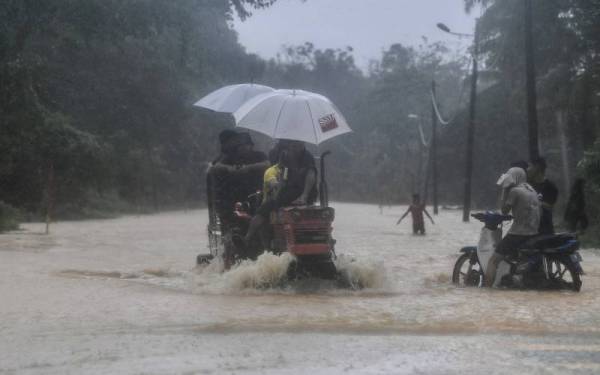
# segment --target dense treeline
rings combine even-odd
[[[29,212],[40,212],[49,198],[55,201],[58,216],[84,210],[105,209],[109,203],[159,207],[197,198],[201,164],[216,152],[212,142],[218,129],[207,124],[215,119],[199,115],[189,106],[198,95],[225,82],[246,80],[259,59],[244,52],[228,22],[232,16],[229,4],[220,0],[146,1],[127,0],[26,0],[3,1],[0,7],[0,115],[1,127],[0,198]],[[53,179],[56,189],[48,189],[48,181]]]
[[[430,82],[435,79],[442,113],[455,121],[439,129],[440,201],[457,204],[462,198],[469,57],[456,61],[444,46],[424,41],[418,48],[392,44],[365,73],[356,67],[351,49],[319,49],[311,44],[284,47],[277,59],[266,61],[244,51],[229,23],[234,12],[248,18],[250,10],[268,6],[274,0],[144,0],[7,0],[0,4],[0,176],[0,200],[26,211],[40,215],[51,202],[58,216],[90,215],[124,209],[154,209],[197,204],[203,200],[203,175],[207,162],[216,155],[216,133],[231,124],[231,118],[195,108],[190,104],[203,95],[225,84],[254,81],[278,87],[293,87],[319,92],[331,98],[347,117],[355,132],[320,146],[334,151],[329,171],[332,197],[344,200],[406,202],[412,192],[425,190],[428,149],[421,144],[420,123],[429,142],[431,131]],[[599,118],[600,1],[534,0],[541,147],[550,164],[549,173],[561,189],[562,199],[577,172],[588,178],[591,208],[600,207],[600,183],[596,167],[600,158],[600,145],[594,144]],[[522,2],[518,0],[489,1],[480,22],[483,70],[480,84],[475,154],[474,205],[491,207],[495,202],[494,181],[512,160],[527,157],[523,43]],[[466,0],[467,8],[477,1]]]
[[[371,200],[387,189],[389,197],[402,200],[413,188],[405,186],[406,166],[397,160],[404,158],[411,137],[403,133],[417,134],[415,124],[406,121],[407,113],[425,111],[428,82],[436,65],[442,66],[441,46],[428,46],[419,51],[395,45],[374,65],[368,77],[355,66],[351,50],[318,50],[309,44],[285,49],[280,59],[265,62],[244,51],[228,23],[235,8],[243,17],[249,14],[244,6],[263,7],[272,1],[232,1],[233,8],[221,0],[146,1],[124,0],[87,0],[15,1],[2,2],[0,13],[2,31],[0,64],[2,124],[0,138],[3,149],[0,173],[0,195],[2,200],[27,212],[42,214],[50,204],[58,217],[95,215],[105,211],[136,208],[160,208],[202,202],[204,168],[217,152],[216,134],[231,123],[231,118],[195,109],[190,105],[202,95],[224,84],[256,80],[278,87],[298,87],[320,92],[332,98],[349,118],[357,134],[331,145],[337,153],[331,173],[338,198]],[[351,166],[344,162],[355,159]]]
[[[599,144],[595,143],[600,123],[600,0],[532,0],[533,14],[534,55],[536,68],[540,146],[541,153],[548,161],[549,167],[547,175],[558,184],[562,203],[567,200],[570,187],[577,176],[588,179],[588,209],[593,223],[599,223],[600,193],[598,159]],[[490,196],[485,189],[477,188],[478,184],[489,184],[497,174],[497,162],[502,162],[506,166],[512,160],[527,157],[527,128],[525,74],[525,1],[518,0],[484,1],[465,0],[468,10],[476,3],[483,3],[485,11],[480,19],[481,47],[486,68],[496,82],[488,89],[481,93],[481,104],[479,108],[476,154],[475,198],[480,202],[485,202],[485,197]],[[561,218],[563,208],[559,206],[554,215]],[[598,231],[590,229],[590,234]]]

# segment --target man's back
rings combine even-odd
[[[302,194],[305,186],[305,181],[309,172],[313,170],[316,174],[316,167],[314,157],[307,150],[303,150],[293,168],[288,168],[288,173],[287,180],[285,184],[285,195],[296,198]],[[317,194],[317,189],[316,184],[311,188],[307,198],[307,203],[311,204],[316,200]]]
[[[538,233],[538,231],[540,220],[540,203],[536,192],[528,184],[522,184],[512,188],[508,194],[506,203],[512,207],[513,223],[508,232],[509,234],[520,235],[534,235]]]

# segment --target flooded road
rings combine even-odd
[[[411,235],[410,220],[394,226],[405,207],[393,207],[380,214],[376,205],[336,204],[335,234],[339,264],[354,282],[368,286],[362,290],[338,289],[327,283],[311,282],[281,285],[277,282],[289,259],[266,255],[253,264],[247,263],[223,275],[216,265],[194,268],[195,255],[206,250],[206,212],[202,210],[94,221],[56,223],[50,235],[43,235],[44,225],[26,224],[23,231],[0,235],[0,373],[54,374],[81,373],[299,374],[365,373],[369,374],[460,373],[600,373],[600,258],[595,250],[582,250],[584,271],[582,293],[491,290],[453,287],[449,278],[460,247],[477,243],[480,223],[462,224],[460,211],[442,211],[424,238]]]

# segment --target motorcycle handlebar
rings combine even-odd
[[[479,213],[471,214],[471,218],[472,217],[482,222],[498,222],[498,223],[511,220],[514,218],[510,215],[506,215],[494,212],[487,212],[483,213],[481,212]]]

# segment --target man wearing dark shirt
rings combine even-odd
[[[538,158],[531,161],[527,171],[528,177],[528,181],[538,194],[541,202],[541,214],[540,219],[539,234],[554,234],[553,217],[553,208],[558,198],[558,190],[555,184],[545,177],[546,165],[546,160],[542,158]]]
[[[281,207],[292,205],[310,205],[314,203],[317,197],[316,178],[316,168],[313,156],[306,150],[303,142],[290,140],[281,140],[277,146],[278,150],[277,155],[278,163],[276,164],[282,172],[280,178],[278,191],[274,198],[269,200],[264,201],[257,211],[251,222],[247,233],[244,240],[246,244],[250,242],[253,237],[258,230],[269,218],[270,213],[274,210]]]
[[[224,136],[220,136],[222,155],[210,166],[209,175],[213,177],[215,201],[217,211],[222,223],[226,225],[230,222],[234,214],[234,207],[236,202],[245,201],[249,195],[255,193],[262,188],[262,177],[269,164],[266,154],[253,150],[253,143],[248,133],[238,133],[228,130],[223,132]]]

